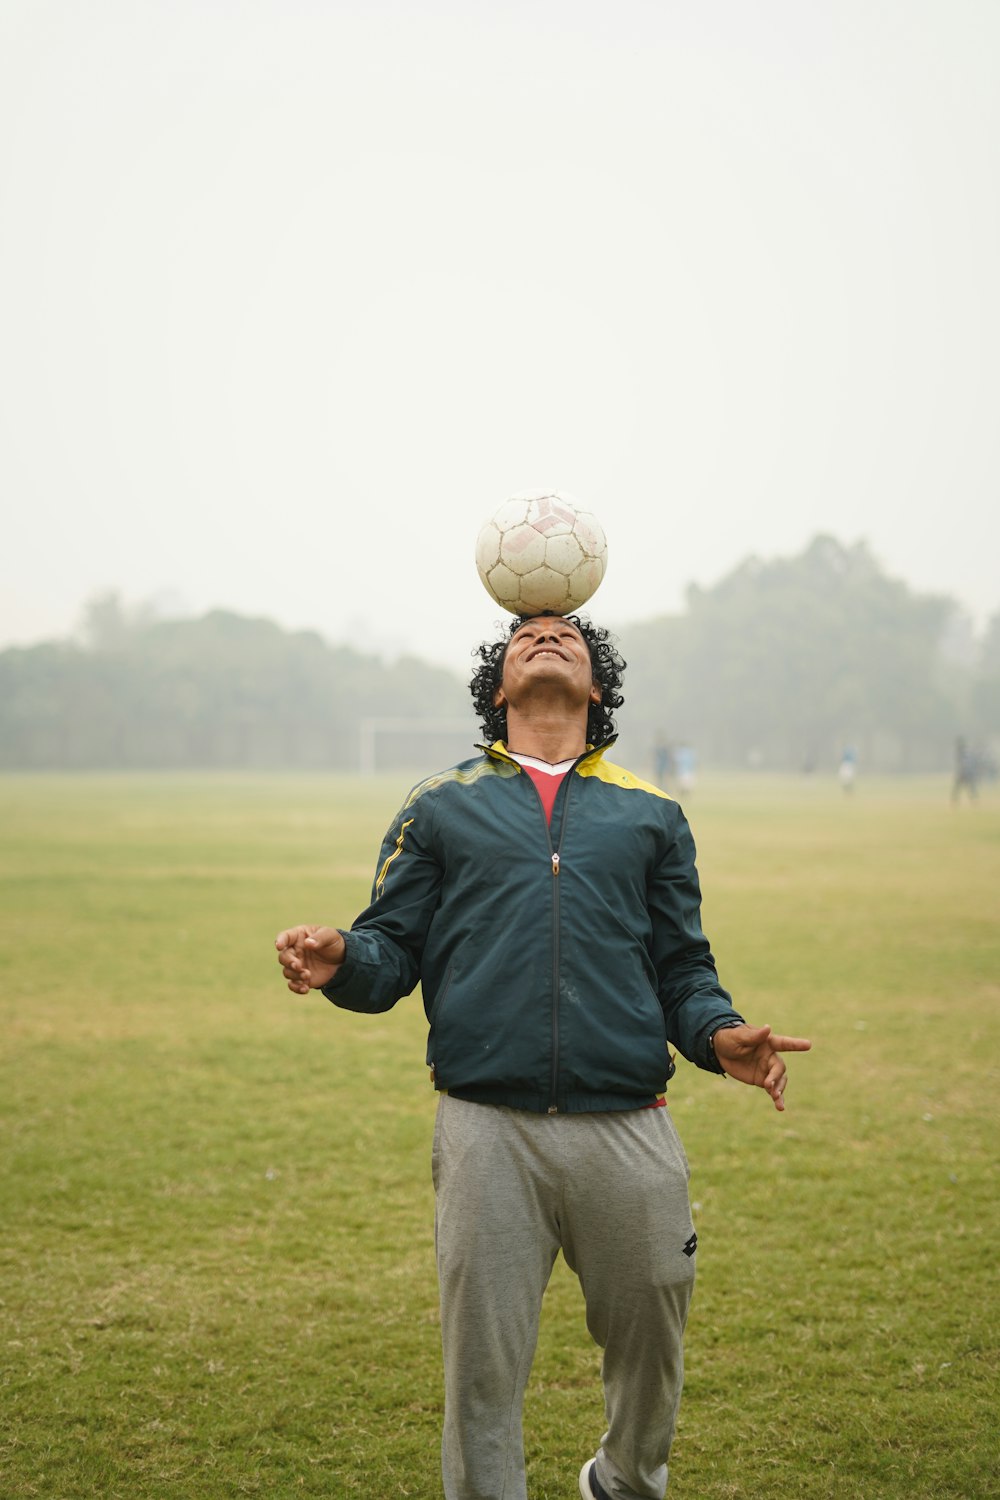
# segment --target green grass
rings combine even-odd
[[[428,1152],[435,1100],[422,1064],[425,1025],[414,999],[384,1018],[353,1017],[284,990],[270,944],[275,931],[292,920],[348,920],[365,901],[379,837],[406,783],[383,778],[99,777],[0,779],[0,973],[0,1495],[207,1500],[230,1496],[437,1497],[441,1393]],[[687,1345],[688,1378],[672,1465],[672,1497],[834,1497],[846,1500],[961,1500],[999,1494],[997,1210],[1000,791],[988,790],[979,808],[950,808],[944,780],[861,783],[851,800],[826,782],[704,778],[690,809],[700,847],[707,924],[725,980],[750,1018],[813,1037],[814,1053],[793,1060],[788,1114],[779,1118],[760,1094],[680,1066],[670,1100],[691,1160],[700,1272]],[[597,1351],[586,1340],[577,1285],[560,1261],[550,1289],[526,1413],[531,1500],[573,1500],[577,1468],[602,1431]]]

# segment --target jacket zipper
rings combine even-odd
[[[547,1114],[559,1113],[558,1096],[560,1029],[559,996],[560,956],[560,907],[561,897],[559,876],[561,867],[561,851],[566,829],[569,801],[576,769],[585,756],[581,756],[566,774],[564,798],[559,828],[558,844],[553,848],[547,821],[546,826],[550,852],[553,881],[552,999],[552,1058],[550,1082],[550,1098]]]
[[[558,879],[561,866],[561,850],[565,832],[569,798],[573,779],[579,765],[598,748],[602,750],[615,741],[611,740],[599,747],[589,747],[573,764],[566,773],[564,799],[559,829],[558,844],[553,848],[551,833],[540,794],[532,781],[528,778],[537,799],[545,827],[553,877],[552,1006],[552,1062],[550,1080],[550,1100],[547,1111],[550,1115],[558,1113],[559,1031],[560,904],[560,883]],[[480,746],[485,750],[492,747]]]
[[[560,930],[560,900],[561,896],[559,876],[561,867],[561,850],[566,827],[568,805],[576,768],[575,764],[566,774],[564,799],[559,830],[558,842],[554,850],[549,837],[553,881],[553,929],[552,1024],[552,1064],[551,1068],[549,1114],[558,1114],[558,1087],[560,1032],[559,1020]]]

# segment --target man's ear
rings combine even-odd
[[[589,696],[590,702],[596,705],[601,703],[603,695],[601,689],[596,682],[592,684]]]
[[[495,690],[493,697],[493,706],[498,709],[507,702],[503,690],[502,685]]]

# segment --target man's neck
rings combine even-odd
[[[586,749],[586,715],[581,719],[575,715],[569,718],[554,714],[526,714],[508,706],[507,721],[507,745],[509,750],[554,764],[579,757]]]

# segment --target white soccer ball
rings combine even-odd
[[[497,603],[515,615],[535,615],[548,611],[564,614],[579,608],[590,599],[603,579],[607,562],[607,542],[602,528],[596,517],[565,492],[530,491],[510,497],[480,529],[476,547],[476,564],[485,588]]]

